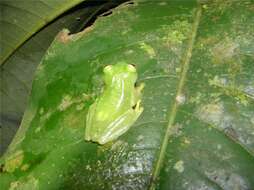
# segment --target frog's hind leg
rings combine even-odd
[[[134,109],[131,109],[129,110],[119,117],[106,128],[105,131],[104,135],[99,138],[98,141],[100,144],[104,144],[110,141],[112,141],[116,139],[127,131],[134,123],[138,117],[141,113],[137,114]]]
[[[95,114],[96,102],[94,102],[89,108],[86,118],[86,123],[85,136],[85,140],[90,141],[91,139],[91,135],[90,137],[92,126],[92,120]]]

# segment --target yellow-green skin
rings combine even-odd
[[[86,123],[85,140],[90,141],[98,142],[100,144],[104,144],[108,142],[116,139],[123,134],[130,128],[140,115],[144,109],[140,107],[141,97],[141,91],[144,85],[142,84],[138,87],[134,87],[137,79],[137,73],[135,67],[129,64],[123,63],[122,62],[114,65],[109,65],[104,68],[104,77],[105,87],[103,92],[95,101],[90,107],[87,114]]]

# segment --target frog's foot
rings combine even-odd
[[[136,89],[139,93],[140,92],[144,89],[145,85],[144,83],[140,83],[142,84],[138,84],[140,85],[136,87]]]

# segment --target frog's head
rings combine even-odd
[[[117,80],[117,81],[121,80],[125,80],[126,82],[135,83],[137,79],[137,72],[135,66],[133,65],[122,62],[120,62],[114,65],[108,65],[104,68],[103,73],[104,71],[104,79],[106,84],[111,84],[113,80]]]

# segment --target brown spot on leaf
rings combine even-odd
[[[69,34],[69,30],[65,29],[63,30],[57,35],[57,39],[61,42],[66,43],[71,39]]]

